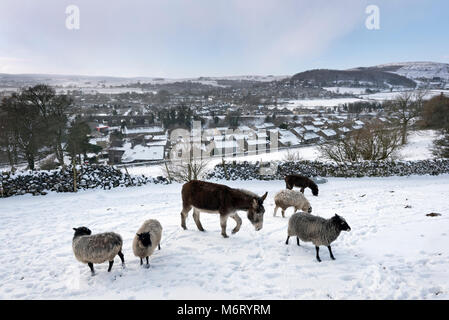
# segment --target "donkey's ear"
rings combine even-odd
[[[253,200],[253,204],[252,204],[254,209],[257,209],[259,204],[257,200],[257,199],[254,198]]]
[[[266,199],[268,192],[267,192],[260,198],[262,201],[262,202]]]

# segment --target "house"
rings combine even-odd
[[[267,141],[263,139],[250,139],[245,141],[245,151],[246,151],[248,155],[262,154],[266,153],[268,148],[267,145]]]
[[[137,145],[133,147],[135,148],[130,148],[130,144],[126,143],[124,147],[124,152],[122,156],[121,162],[124,163],[140,162],[145,161],[160,161],[164,159],[164,153],[165,151],[164,146],[149,146]]]
[[[304,125],[305,132],[311,133],[313,133],[311,132],[316,133],[320,131],[320,129],[312,125]]]
[[[311,132],[306,132],[308,133],[304,133],[302,142],[306,144],[318,143],[320,140],[320,136],[315,133]]]
[[[338,136],[336,132],[332,129],[324,129],[317,133],[327,140],[332,140],[337,138]]]
[[[211,156],[222,156],[226,155],[227,156],[231,156],[229,155],[236,156],[238,152],[239,153],[245,152],[244,151],[244,147],[243,143],[240,143],[234,140],[215,140],[211,142],[212,146]]]
[[[281,130],[283,129],[279,130],[279,135],[278,141],[279,147],[290,147],[299,146],[301,143],[301,139],[298,137],[293,133],[287,130]]]

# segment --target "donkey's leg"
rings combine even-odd
[[[184,230],[188,229],[187,228],[186,225],[186,219],[190,210],[191,210],[192,206],[187,206],[183,204],[183,208],[181,212],[181,225]]]
[[[228,216],[220,213],[220,223],[222,231],[221,233],[224,238],[228,238],[228,235],[226,233],[226,228]]]
[[[239,231],[242,224],[242,220],[238,215],[237,213],[231,216],[231,217],[235,220],[237,224],[235,228],[233,229],[232,233],[234,234],[238,232]]]
[[[195,207],[193,210],[193,217],[198,229],[201,231],[205,231],[201,224],[200,219],[200,213]]]

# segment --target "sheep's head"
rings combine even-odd
[[[86,227],[82,226],[84,227],[74,228],[72,229],[75,231],[75,235],[73,236],[77,237],[78,236],[91,235],[91,230]]]
[[[265,212],[264,208],[263,203],[267,196],[267,191],[262,197],[254,198],[253,199],[251,203],[250,207],[248,210],[248,214],[247,216],[257,231],[261,230],[263,226],[263,216]]]
[[[302,203],[302,207],[299,208],[300,209],[304,212],[311,213],[312,211],[312,207],[308,201],[307,200]],[[299,207],[297,207],[294,209],[298,208]]]
[[[337,227],[340,231],[349,231],[351,230],[350,226],[349,226],[344,218],[336,214],[335,215],[332,219],[333,219],[333,222]]]
[[[151,237],[149,232],[146,232],[142,233],[138,233],[136,234],[139,240],[142,244],[143,246],[147,247],[152,245]]]

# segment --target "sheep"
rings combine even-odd
[[[314,196],[318,196],[319,189],[315,182],[309,178],[301,175],[295,174],[291,174],[293,175],[287,175],[284,179],[286,183],[286,188],[292,190],[294,186],[300,187],[300,190],[303,194],[306,187],[307,189],[307,187],[311,189]]]
[[[275,203],[275,207],[273,216],[276,216],[277,211],[279,207],[282,209],[282,217],[285,217],[285,210],[290,207],[294,207],[295,211],[300,210],[310,213],[312,212],[312,208],[309,202],[305,197],[303,193],[297,191],[285,189],[277,193],[274,198]]]
[[[297,236],[297,245],[300,246],[299,239],[307,242],[311,242],[315,245],[316,251],[316,258],[318,262],[322,262],[319,256],[319,245],[327,246],[330,254],[331,259],[335,260],[331,248],[330,244],[337,239],[341,231],[350,231],[351,229],[343,217],[336,214],[331,219],[326,219],[303,212],[299,212],[292,215],[289,220],[288,227],[288,236],[286,242],[287,246],[290,236]]]
[[[150,268],[149,261],[149,257],[154,251],[157,245],[159,250],[161,249],[160,244],[162,233],[162,226],[157,220],[153,219],[149,219],[144,222],[142,226],[138,230],[133,241],[133,251],[135,256],[140,258],[140,265],[144,264],[142,258],[146,258],[146,268]]]
[[[122,238],[119,234],[112,232],[108,232],[92,235],[91,234],[91,230],[86,227],[81,227],[77,228],[72,228],[75,232],[72,242],[72,249],[77,260],[83,263],[87,263],[91,270],[92,277],[95,273],[93,264],[105,263],[105,261],[109,261],[108,273],[111,271],[114,261],[115,256],[118,255],[122,262],[122,266],[125,267],[124,254],[123,256],[122,249],[123,243]]]

